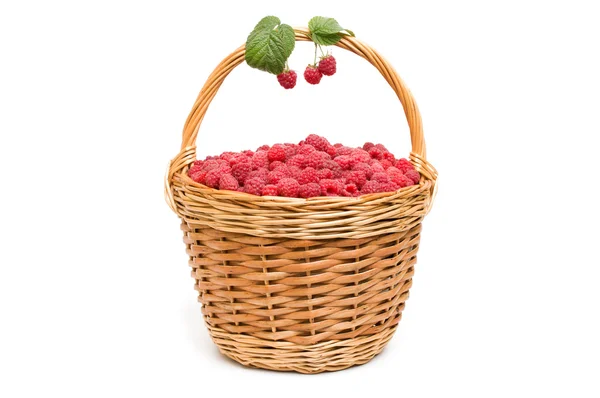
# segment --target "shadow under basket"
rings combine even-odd
[[[436,185],[437,171],[427,162],[420,114],[410,92],[391,66],[374,50],[355,38],[345,37],[336,45],[364,58],[379,70],[400,99],[410,128],[412,149],[409,159],[421,176],[419,184],[396,191],[353,197],[320,197],[308,199],[256,196],[238,192],[214,190],[188,178],[187,171],[196,158],[196,139],[200,124],[210,103],[229,72],[244,61],[244,47],[240,48],[224,59],[208,79],[195,104],[185,125],[181,151],[170,163],[165,180],[167,202],[182,220],[181,226],[206,325],[213,340],[223,354],[246,366],[275,370],[314,373],[339,370],[365,363],[381,352],[396,330],[411,287],[423,218],[431,208]],[[296,41],[308,41],[307,29],[296,29]]]

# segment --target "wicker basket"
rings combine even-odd
[[[194,182],[187,175],[187,170],[196,157],[195,143],[200,124],[210,103],[228,74],[245,59],[243,46],[224,59],[210,76],[201,91],[185,124],[181,151],[170,163],[165,180],[167,202],[180,218],[193,278],[209,333],[221,352],[244,365],[274,370],[313,373],[338,370],[367,362],[380,352],[391,338],[400,320],[411,285],[423,218],[430,209],[435,191],[437,172],[426,160],[420,114],[410,92],[394,70],[376,51],[353,37],[345,37],[336,45],[363,57],[378,69],[400,99],[410,128],[412,147],[410,160],[421,175],[420,183],[394,192],[367,195],[356,198],[324,197],[307,199],[262,197],[236,192],[215,190]],[[297,41],[308,41],[307,29],[295,29]]]

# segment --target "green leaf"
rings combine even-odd
[[[249,66],[261,70],[277,75],[284,71],[286,60],[287,60],[295,47],[295,34],[292,27],[286,24],[282,24],[278,17],[268,16],[261,20],[250,34],[247,39],[246,43],[245,58]]]
[[[343,29],[335,19],[325,17],[317,16],[312,18],[309,22],[308,26],[311,33],[315,33],[319,35],[328,35],[341,32]]]
[[[308,24],[311,36],[311,38],[316,44],[328,46],[333,45],[340,41],[344,35],[355,36],[351,30],[343,28],[335,19],[326,17],[316,16],[311,19]]]

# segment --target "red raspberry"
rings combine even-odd
[[[281,73],[282,74],[277,75],[277,79],[280,85],[286,89],[290,89],[295,87],[297,78],[297,74],[295,71],[291,70],[290,71]]]
[[[398,175],[395,175],[390,178],[391,182],[395,183],[397,186],[401,188],[414,185],[414,181],[405,175],[401,174],[396,174]]]
[[[340,143],[337,143],[333,145],[336,149],[340,147],[344,146],[344,145]]]
[[[280,161],[274,161],[269,164],[269,170],[273,171],[274,170],[281,167],[286,167],[285,163],[284,163]]]
[[[245,150],[241,152],[243,153],[243,154],[250,158],[254,155],[254,151],[250,150]]]
[[[316,183],[320,180],[315,169],[311,167],[308,167],[302,171],[301,172],[298,178],[298,182],[302,185],[310,183]]]
[[[285,163],[290,167],[295,166],[301,168],[303,168],[307,166],[308,159],[305,155],[297,154],[299,155],[295,155],[288,159],[289,160]]]
[[[271,148],[270,147],[269,145],[264,145],[260,147],[256,150],[259,151],[267,151]]]
[[[298,197],[303,198],[307,198],[320,196],[321,194],[321,188],[319,184],[317,183],[307,183],[309,184],[300,185],[300,186],[298,190]]]
[[[229,161],[229,165],[232,167],[237,164],[242,163],[246,163],[250,164],[251,160],[251,158],[250,158],[244,154],[236,154],[236,155],[230,158]]]
[[[203,160],[197,160],[193,162],[193,166],[198,166],[202,167],[205,161]]]
[[[389,161],[393,164],[395,164],[396,160],[394,155],[392,153],[388,152],[383,152],[383,154],[382,156],[384,160],[388,160]]]
[[[227,161],[229,164],[229,160],[234,157],[238,153],[228,151],[223,153],[219,156],[219,159]]]
[[[262,181],[266,183],[267,178],[269,171],[267,168],[262,168],[253,171],[248,175],[247,180],[253,178],[258,178],[262,180]]]
[[[299,178],[302,171],[299,167],[295,166],[290,166],[286,168],[288,169],[287,170],[289,177],[297,180]]]
[[[327,179],[332,179],[333,177],[333,172],[329,169],[322,169],[317,171],[317,176],[318,180]]]
[[[373,174],[371,178],[371,181],[376,181],[382,183],[386,183],[390,181],[390,179],[388,175],[384,172],[377,172]]]
[[[188,174],[191,178],[191,175],[196,173],[200,171],[202,171],[202,165],[198,165],[194,163],[190,168],[188,171]]]
[[[326,150],[325,152],[332,157],[334,157],[336,154],[336,148],[333,146],[329,146]]]
[[[354,170],[348,172],[344,175],[346,179],[347,184],[354,184],[359,188],[363,186],[366,182],[367,181],[367,177],[365,171],[361,170]]]
[[[240,184],[243,184],[252,170],[252,166],[250,162],[247,162],[243,163],[238,163],[233,165],[231,174],[232,173],[233,177],[235,177]]]
[[[374,161],[371,165],[370,163],[371,169],[373,172],[374,173],[380,172],[384,172],[385,170],[382,165],[378,161]]]
[[[404,173],[405,173],[409,170],[414,170],[414,166],[406,159],[402,158],[403,159],[400,159],[396,162],[395,167],[397,168]]]
[[[353,149],[350,155],[355,161],[357,163],[365,163],[370,162],[371,158],[368,152],[364,151],[363,149],[357,148],[358,149]]]
[[[330,145],[329,141],[325,138],[317,135],[315,134],[311,134],[305,140],[306,144],[312,145],[316,150],[321,151],[326,151]]]
[[[339,180],[331,179],[325,179],[318,181],[321,188],[321,194],[324,196],[339,196],[343,190],[344,186]]]
[[[222,190],[230,190],[235,191],[239,188],[239,184],[235,177],[233,175],[229,174],[226,174],[222,175],[219,181],[219,189]]]
[[[326,160],[331,160],[330,156],[326,153],[318,151],[314,151],[307,156],[307,160],[306,165],[308,167],[312,167],[316,169],[321,169],[323,164]]]
[[[361,190],[361,194],[368,194],[381,192],[381,185],[382,184],[377,181],[367,181]]]
[[[278,192],[280,196],[289,197],[298,197],[299,183],[295,180],[291,178],[282,178],[277,184]]]
[[[245,191],[247,193],[260,196],[265,185],[266,185],[264,180],[263,180],[259,178],[255,177],[254,178],[250,178],[246,181],[244,185]]]
[[[202,167],[203,170],[208,171],[215,169],[219,167],[219,162],[213,159],[210,159],[205,161]]]
[[[315,149],[312,145],[306,144],[302,145],[300,145],[297,151],[298,154],[303,155],[308,155],[313,152],[315,151]]]
[[[317,68],[315,66],[309,65],[308,65],[304,73],[304,77],[306,81],[310,84],[314,85],[318,84],[321,80],[322,76],[323,76],[321,71]]]
[[[285,162],[287,155],[286,150],[284,146],[280,144],[276,144],[268,150],[268,159],[270,162],[277,161]]]
[[[198,171],[190,174],[190,177],[196,182],[201,184],[205,184],[206,176],[208,172],[204,170],[200,170]]]
[[[288,143],[284,144],[287,160],[295,155],[296,155],[298,147],[296,144],[291,143]]]
[[[375,147],[379,149],[382,153],[387,152],[389,152],[387,148],[382,144],[378,143],[380,144],[376,144]]]
[[[376,146],[375,146],[370,149],[369,150],[368,152],[371,157],[371,158],[379,160],[382,159],[383,155],[383,152]]]
[[[373,171],[370,165],[366,163],[357,163],[352,167],[352,171],[363,171],[365,174],[367,178],[370,178],[372,176],[373,172]]]
[[[356,164],[355,160],[350,156],[346,155],[340,155],[342,156],[337,156],[334,160],[343,170],[347,170],[351,169],[354,164]]]
[[[278,190],[277,185],[270,184],[264,186],[261,193],[263,197],[264,196],[277,196],[278,194]]]
[[[349,183],[351,184],[346,184],[344,190],[346,192],[350,195],[348,196],[354,196],[358,194],[359,194],[359,190],[357,186],[353,183]]]
[[[398,190],[399,188],[399,186],[393,182],[388,182],[386,183],[382,183],[381,185],[380,192],[393,192]]]
[[[213,169],[209,171],[206,175],[205,181],[205,185],[215,189],[219,187],[219,183],[222,176],[226,174],[229,174],[231,170],[229,170],[220,167],[220,168]]]
[[[381,164],[383,168],[387,170],[388,168],[393,166],[394,163],[389,161],[390,160],[384,159],[380,161],[380,165]]]
[[[366,142],[363,146],[362,149],[366,151],[369,151],[372,147],[376,146],[374,144],[370,142]]]
[[[336,152],[335,156],[350,155],[351,155],[354,150],[354,149],[349,147],[343,146],[335,147],[335,145],[333,146],[336,148]]]
[[[318,69],[323,75],[330,76],[334,75],[336,72],[336,61],[334,57],[330,55],[329,55],[322,58],[321,59],[318,65]]]
[[[255,152],[251,160],[254,171],[255,170],[265,167],[269,166],[268,152],[266,151],[260,150],[256,152]]]
[[[287,170],[284,171],[283,167],[278,169],[270,172],[267,176],[267,183],[270,184],[278,184],[280,180],[290,177]]]
[[[414,184],[418,184],[420,180],[420,173],[415,170],[408,170],[405,174],[406,177],[410,178],[413,182]]]

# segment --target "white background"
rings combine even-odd
[[[600,397],[600,335],[598,147],[600,94],[600,28],[595,1],[350,1],[310,2],[291,1],[197,2],[111,1],[3,1],[0,6],[0,172],[2,176],[0,218],[0,396],[124,397],[299,396],[506,397]],[[204,328],[177,221],[162,199],[164,166],[178,152],[182,125],[205,79],[222,58],[242,44],[257,20],[270,13],[289,24],[302,27],[314,15],[332,16],[382,53],[393,64],[414,93],[423,114],[429,159],[440,171],[439,193],[433,210],[425,221],[414,286],[398,331],[386,350],[369,364],[337,373],[307,376],[246,369],[220,356]],[[312,131],[353,146],[372,139],[405,156],[410,152],[408,130],[398,101],[374,68],[357,57],[334,48],[339,73],[313,88],[301,80],[293,91],[281,90],[274,77],[242,65],[231,74],[210,108],[199,135],[199,154],[206,155],[282,141],[297,141]],[[290,65],[301,72],[312,59],[312,47],[298,44]]]

